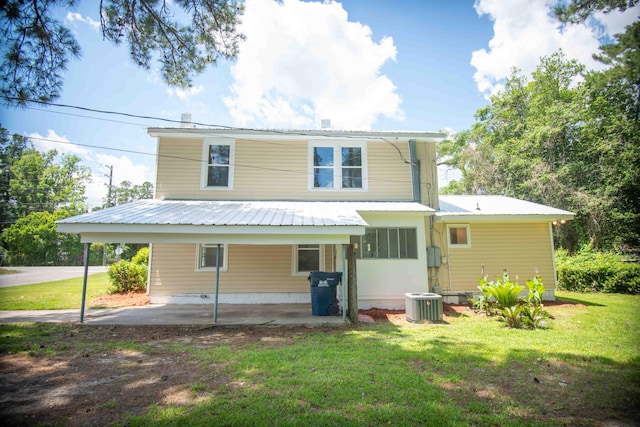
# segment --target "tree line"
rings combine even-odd
[[[83,249],[79,236],[56,232],[56,221],[71,216],[87,212],[85,189],[92,179],[90,168],[82,165],[79,156],[58,153],[56,149],[42,152],[33,147],[28,138],[17,134],[10,135],[6,129],[0,127],[0,263],[12,265],[81,265]],[[153,185],[148,182],[138,185],[125,181],[105,191],[102,208],[153,196]],[[95,249],[95,263],[100,263],[104,249],[101,245]]]
[[[472,127],[451,137],[439,146],[439,164],[459,170],[461,178],[453,181],[442,191],[446,194],[500,194],[549,205],[576,213],[576,219],[555,230],[557,243],[571,252],[588,244],[599,250],[631,250],[637,252],[640,247],[640,21],[635,21],[611,43],[601,46],[600,51],[594,58],[608,66],[604,71],[586,71],[583,65],[566,57],[561,50],[542,59],[536,70],[528,77],[515,68],[506,82],[504,90],[492,96],[489,105],[477,111],[476,121]],[[558,16],[566,21],[583,20],[596,10],[614,9],[620,1],[576,1],[568,8],[558,10]],[[636,2],[621,2],[621,9],[632,6]]]

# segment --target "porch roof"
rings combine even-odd
[[[466,220],[477,221],[541,221],[570,220],[574,218],[575,213],[536,203],[504,196],[490,195],[446,195],[439,197],[440,203],[440,209],[435,214],[435,220],[446,221]]]
[[[416,202],[399,201],[395,202],[332,202],[310,201],[255,201],[221,200],[158,200],[152,199],[133,202],[57,221],[58,232],[80,233],[84,242],[122,242],[225,243],[349,243],[349,235],[364,235],[364,227],[368,225],[359,212],[428,215],[434,213],[432,209]]]

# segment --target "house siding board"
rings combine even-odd
[[[220,293],[269,293],[308,292],[310,287],[305,276],[292,276],[292,249],[290,245],[228,245],[228,267],[226,271],[220,271]],[[150,293],[151,297],[191,294],[199,295],[213,293],[215,288],[215,271],[195,271],[196,261],[197,245],[189,244],[153,244],[152,263],[150,278]],[[162,266],[160,270],[157,266]]]
[[[398,152],[391,144],[380,142],[370,142],[367,147],[368,153],[368,175],[369,177],[368,190],[369,197],[364,197],[359,199],[402,200],[413,200],[412,190],[411,173],[410,165],[405,163],[403,159],[409,159],[408,143],[399,143],[393,144],[398,148]]]
[[[410,166],[403,161],[401,156],[408,158],[408,143],[394,143],[400,153],[390,144],[378,141],[367,142],[368,191],[309,190],[309,175],[308,144],[307,140],[293,141],[260,141],[236,140],[235,147],[233,190],[200,189],[202,166],[202,139],[188,139],[160,138],[158,146],[158,157],[156,192],[157,199],[290,200],[412,200],[412,194]]]
[[[171,198],[184,199],[193,199],[198,198],[200,191],[202,159],[202,140],[187,141],[171,138],[161,138],[158,144],[158,156],[156,177],[156,198],[163,199]]]
[[[441,254],[448,257],[448,264],[440,266],[440,278],[439,283],[444,290],[459,291],[475,291],[484,265],[484,272],[491,280],[501,276],[505,268],[513,281],[518,276],[520,284],[533,277],[537,269],[548,289],[555,289],[555,271],[553,261],[548,223],[478,223],[470,222],[470,230],[471,248],[449,248]],[[440,247],[447,248],[446,224],[438,223],[436,227],[437,234],[441,237]]]

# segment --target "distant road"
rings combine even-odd
[[[84,267],[1,267],[4,269],[18,271],[18,273],[0,275],[0,287],[5,287],[25,285],[39,283],[61,280],[79,277],[83,277],[84,271]],[[103,266],[89,266],[89,274],[93,274],[107,271],[107,267]]]

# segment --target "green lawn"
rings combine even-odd
[[[446,325],[381,324],[361,324],[356,327],[308,329],[279,329],[280,336],[240,343],[234,341],[233,336],[242,336],[243,329],[187,329],[176,336],[175,343],[164,346],[161,357],[174,359],[201,372],[197,380],[185,387],[191,398],[187,403],[174,404],[158,401],[148,407],[145,414],[125,417],[128,426],[164,425],[313,426],[376,426],[385,425],[408,426],[519,426],[578,425],[582,426],[617,425],[635,425],[639,422],[640,390],[640,296],[609,294],[581,294],[558,292],[559,297],[572,301],[573,305],[547,308],[555,317],[550,328],[541,330],[509,329],[494,318],[465,314],[449,318]],[[59,325],[24,325],[0,326],[0,354],[45,348],[49,355],[65,351],[75,355],[85,346],[78,331],[61,330]],[[140,339],[127,340],[92,343],[95,354],[130,351],[143,361],[146,354],[158,357],[159,345]],[[74,340],[60,340],[59,336],[75,336]],[[119,406],[115,398],[107,409]],[[96,330],[84,325],[83,330]]]
[[[81,306],[83,278],[75,278],[64,280],[37,284],[0,288],[0,310],[44,310],[67,309],[75,309]],[[93,298],[107,293],[110,286],[106,272],[88,275],[86,301],[90,302]]]

